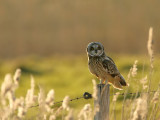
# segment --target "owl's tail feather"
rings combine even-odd
[[[108,82],[113,85],[114,88],[121,90],[123,90],[122,86],[119,81],[118,79],[114,79],[113,77],[109,76],[108,75],[109,81]]]
[[[129,86],[129,84],[127,84],[125,80],[121,74],[120,77],[119,81],[122,86]]]
[[[122,75],[118,74],[120,75],[114,76],[116,77],[108,76],[109,81],[108,82],[112,84],[114,88],[121,90],[123,90],[122,87],[125,86],[129,86],[126,82]]]

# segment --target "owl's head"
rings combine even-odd
[[[87,52],[89,56],[97,57],[103,55],[104,53],[104,48],[102,44],[98,42],[92,42],[90,43],[89,43],[87,48]]]

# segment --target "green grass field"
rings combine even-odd
[[[88,92],[92,93],[93,90],[92,79],[96,79],[97,83],[99,83],[98,79],[95,76],[91,75],[88,69],[87,56],[66,56],[64,57],[60,56],[56,56],[45,58],[32,56],[32,57],[19,58],[11,60],[1,60],[0,63],[1,68],[0,69],[0,84],[3,82],[5,74],[11,72],[12,76],[17,68],[21,68],[22,74],[19,87],[16,91],[16,96],[18,97],[26,95],[27,91],[30,87],[30,77],[32,74],[35,79],[35,85],[36,83],[35,90],[36,94],[38,94],[40,85],[46,93],[51,89],[55,89],[55,102],[63,100],[66,95],[70,95],[70,98],[81,97],[84,92]],[[130,69],[133,65],[135,60],[138,60],[137,69],[138,67],[137,75],[131,78],[129,82],[130,86],[128,87],[129,92],[134,92],[141,91],[142,86],[140,83],[140,79],[144,78],[144,77],[149,75],[150,67],[150,62],[148,56],[140,55],[110,55],[115,62],[119,70],[126,80]],[[159,70],[160,62],[160,56],[155,56],[154,64],[154,68],[151,81],[151,90],[155,90],[158,88],[159,78],[160,68]],[[70,102],[70,106],[74,109],[76,113],[87,103],[93,104],[93,99],[87,100],[81,99]],[[120,96],[117,101],[115,111],[117,115],[115,116],[120,117],[121,113],[122,106],[123,96]],[[27,112],[29,117],[32,113],[36,108],[32,108]],[[111,94],[119,91],[116,90],[111,86]],[[111,103],[110,111],[112,111],[112,102]],[[60,103],[54,107],[60,106]],[[118,92],[122,93],[125,91],[120,91]],[[109,99],[112,101],[112,97]],[[127,96],[128,98],[131,96]]]

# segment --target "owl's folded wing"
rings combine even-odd
[[[108,57],[102,61],[102,66],[103,64],[104,70],[105,68],[108,73],[109,74],[113,77],[115,77],[115,76],[120,74],[113,60],[109,57]]]
[[[123,77],[118,70],[114,62],[110,57],[106,57],[102,62],[104,69],[106,69],[106,70],[111,77],[112,75],[112,79],[113,78],[111,82],[113,83],[114,85],[115,83],[112,82],[118,81],[116,82],[118,82],[118,85],[119,83],[123,86],[128,86],[128,85]],[[119,87],[119,85],[117,86]]]

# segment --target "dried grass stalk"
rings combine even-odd
[[[80,112],[78,116],[78,120],[92,120],[92,112],[91,105],[90,104],[86,104]]]
[[[150,27],[149,32],[149,36],[147,45],[148,51],[148,53],[150,57],[151,66],[153,69],[153,29],[154,28]]]
[[[132,68],[131,69],[131,73],[132,77],[135,77],[137,74],[137,70],[138,70],[137,66],[138,60],[135,60],[135,61]]]
[[[136,104],[137,102],[136,107],[136,108],[133,114],[133,116],[132,120],[145,120],[147,116],[148,109],[147,108],[147,101],[148,95],[147,94],[143,94],[141,98],[138,98]]]

